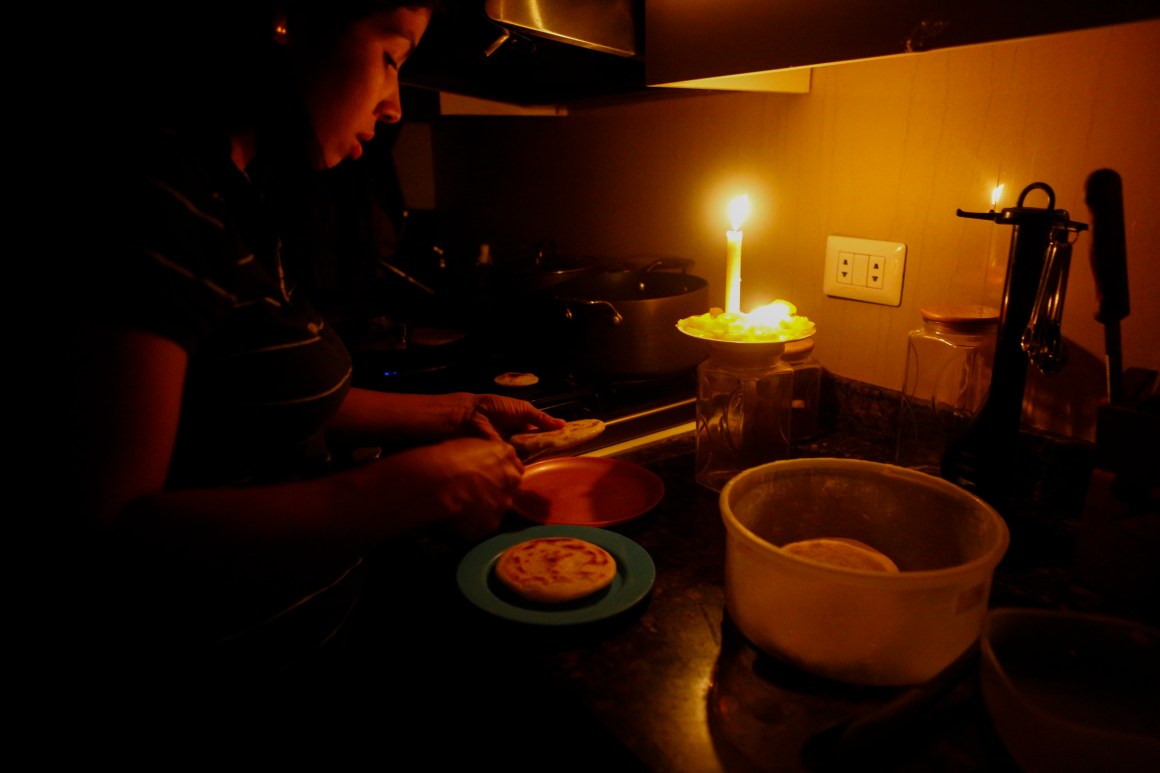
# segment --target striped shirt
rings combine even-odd
[[[127,193],[114,231],[124,235],[124,248],[111,252],[100,269],[104,297],[110,301],[102,310],[111,320],[168,337],[190,355],[177,443],[168,483],[172,488],[287,479],[324,470],[328,456],[321,429],[345,399],[351,383],[351,358],[336,333],[303,297],[296,295],[280,260],[278,240],[268,225],[255,189],[231,161],[226,144],[213,149],[191,145],[174,136],[162,136],[147,157],[146,168]]]
[[[128,175],[125,188],[113,186],[106,201],[93,203],[104,220],[85,270],[88,313],[106,321],[165,336],[189,354],[177,439],[166,486],[171,489],[269,482],[311,476],[330,468],[323,430],[351,388],[351,359],[341,340],[304,298],[297,296],[280,260],[279,244],[255,188],[231,161],[228,141],[195,144],[175,135],[160,135],[141,152],[142,168]],[[240,668],[248,656],[271,667],[330,638],[350,612],[362,563],[356,555],[319,545],[295,548],[256,542],[242,546],[223,544],[220,556],[181,556],[113,544],[106,547],[101,571],[111,572],[108,603],[128,609],[123,617],[107,617],[143,629],[127,638],[148,635],[172,641],[197,648],[215,642],[215,656],[230,659]]]

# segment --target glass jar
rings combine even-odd
[[[814,343],[812,339],[787,342],[781,359],[793,369],[793,390],[791,420],[791,442],[797,442],[816,437],[818,429],[820,394],[823,368],[813,355]]]
[[[710,345],[710,356],[698,365],[695,475],[697,483],[719,492],[729,480],[744,469],[769,462],[788,458],[794,371],[781,359],[785,343],[737,343],[712,341]]]
[[[921,311],[924,324],[909,333],[906,367],[901,397],[896,462],[902,466],[937,469],[948,444],[963,432],[984,401],[990,384],[1000,312],[990,307],[973,305],[925,306]]]

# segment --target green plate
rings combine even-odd
[[[643,600],[651,590],[655,581],[655,566],[648,552],[635,542],[619,534],[595,527],[568,525],[545,525],[497,535],[476,546],[460,562],[457,573],[458,586],[466,598],[480,609],[504,619],[538,625],[562,626],[594,622],[612,617],[631,608]],[[525,599],[506,588],[495,576],[494,567],[499,557],[507,548],[531,539],[563,536],[576,538],[601,546],[613,556],[617,564],[617,574],[609,586],[586,597],[559,604],[544,604]]]

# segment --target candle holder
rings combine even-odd
[[[781,360],[787,341],[748,342],[701,339],[709,342],[709,357],[698,365],[695,477],[698,483],[714,491],[720,491],[729,480],[743,470],[762,464],[787,458],[789,454],[793,391],[793,368]]]

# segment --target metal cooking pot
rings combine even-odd
[[[553,292],[568,323],[569,336],[578,365],[588,371],[607,376],[641,377],[674,374],[694,367],[709,354],[706,344],[679,333],[675,326],[678,319],[708,312],[708,282],[702,278],[687,274],[641,271],[594,272],[556,285]]]

